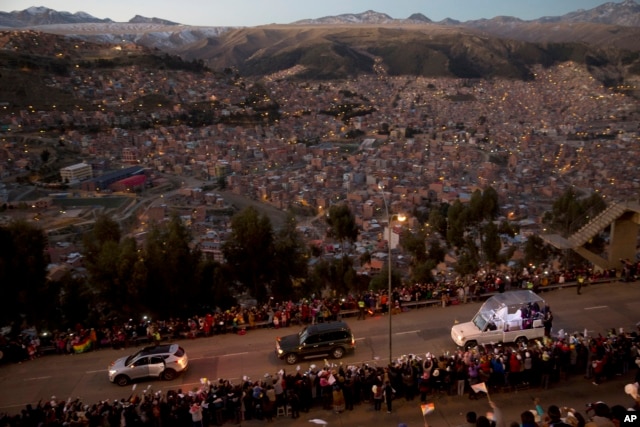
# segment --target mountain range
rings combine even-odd
[[[640,73],[640,6],[635,0],[626,0],[620,3],[609,2],[588,10],[580,10],[556,17],[546,17],[528,21],[506,16],[462,22],[451,19],[435,22],[419,12],[401,20],[370,10],[366,12],[308,19],[286,24],[251,27],[210,27],[182,25],[165,19],[136,16],[126,23],[97,18],[82,12],[75,13],[61,12],[42,7],[32,7],[22,11],[0,12],[0,31],[28,29],[102,43],[120,43],[124,40],[182,57],[187,60],[197,60],[214,69],[234,68],[243,74],[258,76],[294,70],[300,78],[345,78],[356,74],[374,72],[374,64],[380,63],[389,75],[406,74],[471,78],[486,77],[530,78],[532,66],[536,64],[548,65],[569,60],[585,64],[598,79],[609,85],[637,81]]]

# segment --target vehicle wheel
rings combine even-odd
[[[285,360],[288,364],[292,365],[298,362],[298,355],[294,353],[290,353],[286,355]]]
[[[477,342],[475,341],[469,341],[465,343],[464,348],[467,351],[475,347],[477,347]]]
[[[522,345],[527,343],[527,338],[525,337],[518,337],[515,342],[519,345]]]
[[[339,359],[343,357],[345,353],[344,349],[341,347],[337,347],[332,350],[332,357],[335,359]]]
[[[120,386],[124,386],[128,385],[130,380],[129,379],[127,376],[123,375],[120,375],[115,378],[114,383],[115,383]]]
[[[162,374],[162,378],[167,381],[170,381],[176,378],[177,374],[175,373],[177,372],[172,369],[166,369]]]

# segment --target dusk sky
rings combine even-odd
[[[136,15],[161,18],[183,24],[209,26],[254,26],[274,23],[283,24],[290,23],[298,20],[350,13],[359,13],[370,10],[387,14],[393,18],[406,18],[414,13],[421,13],[435,21],[451,18],[463,21],[500,16],[513,16],[526,20],[534,19],[546,16],[558,16],[580,9],[590,9],[606,2],[602,0],[427,0],[422,1],[410,0],[255,0],[153,0],[39,0],[36,4],[23,0],[1,0],[0,11],[7,12],[24,10],[32,6],[42,6],[59,11],[74,13],[81,11],[101,19],[109,18],[117,22],[126,22]],[[614,0],[617,4],[623,0]]]

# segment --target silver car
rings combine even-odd
[[[131,356],[120,358],[110,364],[108,370],[109,380],[114,383],[123,386],[128,384],[133,380],[145,378],[160,378],[168,381],[175,379],[178,374],[187,370],[188,366],[188,358],[184,349],[177,344],[165,344],[161,345],[145,347]]]

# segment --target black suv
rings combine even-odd
[[[276,343],[276,353],[279,359],[283,359],[289,364],[294,364],[301,359],[328,356],[338,359],[342,358],[344,354],[355,350],[355,339],[348,325],[343,321],[315,324],[306,326],[297,334],[289,335],[277,338]]]

